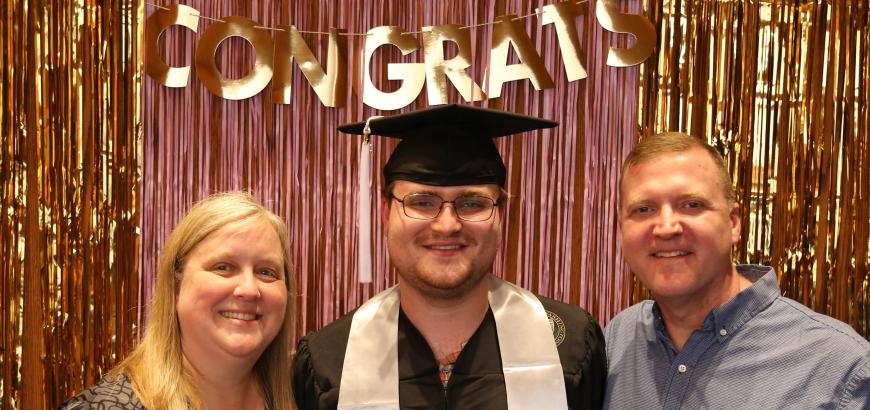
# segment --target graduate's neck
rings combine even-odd
[[[409,320],[426,340],[436,359],[441,358],[460,349],[475,332],[484,318],[489,307],[488,297],[489,278],[488,274],[465,294],[457,298],[443,299],[427,296],[412,286],[404,285],[399,279],[401,308]]]

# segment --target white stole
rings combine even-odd
[[[539,300],[530,292],[490,275],[488,298],[495,319],[509,409],[567,410],[567,401],[563,373],[552,331],[545,311]],[[338,409],[399,410],[398,343],[399,288],[395,286],[375,296],[361,306],[353,315],[342,372],[339,396]]]

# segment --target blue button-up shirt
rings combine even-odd
[[[739,264],[737,271],[754,284],[707,314],[700,329],[693,332],[681,350],[677,351],[665,328],[659,307],[652,301],[641,302],[619,313],[605,328],[609,368],[604,408],[625,409],[744,409],[870,409],[870,344],[846,324],[816,312],[795,301],[781,296],[775,271],[769,267]]]

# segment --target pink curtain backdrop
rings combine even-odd
[[[378,115],[389,115],[427,106],[424,91],[413,105],[399,111],[381,112],[362,105],[362,97],[351,92],[344,108],[327,108],[321,104],[301,73],[295,68],[292,105],[272,104],[271,85],[252,99],[232,101],[213,96],[193,73],[187,88],[170,89],[145,76],[142,81],[142,119],[143,123],[141,259],[142,285],[140,304],[150,300],[159,250],[173,226],[193,202],[220,190],[249,190],[287,221],[298,290],[296,336],[329,323],[395,282],[395,273],[390,267],[380,224],[380,190],[372,194],[374,284],[357,283],[356,247],[358,138],[337,134],[336,125]],[[630,303],[631,282],[617,245],[616,207],[618,168],[636,139],[639,67],[615,68],[604,65],[609,45],[625,47],[634,42],[628,35],[605,32],[594,17],[595,1],[589,1],[587,14],[576,19],[589,78],[569,83],[566,78],[553,26],[542,27],[539,18],[529,17],[523,22],[557,87],[536,92],[528,80],[506,83],[501,98],[474,104],[561,121],[560,128],[497,141],[509,171],[507,188],[511,195],[504,220],[504,241],[493,272],[536,293],[585,307],[603,323]],[[489,22],[504,14],[526,15],[553,1],[413,2],[395,1],[192,1],[185,2],[206,17],[245,16],[265,26],[296,25],[299,30],[326,31],[332,26],[361,34],[376,26],[393,25],[417,32],[422,26],[453,23],[467,25]],[[192,65],[196,42],[211,21],[202,19],[197,33],[175,26],[165,33],[158,46],[169,65]],[[217,59],[224,75],[239,79],[252,67],[253,49],[236,37],[220,46]],[[488,62],[491,27],[472,28],[473,62],[469,73],[480,85]],[[422,49],[405,57],[388,48],[375,53],[374,82],[384,88],[387,62],[422,62]],[[373,185],[381,186],[380,170],[395,145],[392,141],[374,138]],[[348,70],[360,69],[350,53],[363,50],[363,36],[347,37]],[[306,33],[304,37],[320,61],[325,61],[325,37]],[[640,0],[619,2],[623,12],[641,14]],[[157,8],[145,4],[146,18]],[[454,91],[449,102],[462,102]],[[175,3],[156,1],[161,7]]]

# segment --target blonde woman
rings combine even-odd
[[[251,195],[244,193],[216,194],[195,205],[172,231],[161,256],[148,326],[143,339],[131,354],[96,385],[61,404],[62,409],[112,408],[131,409],[288,409],[293,407],[289,368],[293,305],[287,298],[292,292],[294,282],[289,265],[287,230],[282,220],[259,204]]]

